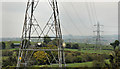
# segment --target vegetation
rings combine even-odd
[[[119,45],[119,41],[117,40],[113,43],[114,51],[110,54],[109,59],[110,64],[106,63],[107,67],[110,69],[119,69],[120,67],[120,50],[119,49],[115,49],[117,45],[118,47]],[[110,45],[111,45],[111,44],[110,43]]]
[[[37,62],[37,64],[41,64],[39,65],[44,64],[47,62],[47,57],[46,56],[50,57],[48,56],[51,56],[43,51],[38,51],[36,52],[35,52],[33,56],[36,58]]]
[[[5,42],[2,42],[2,49],[5,49],[6,47],[6,46]]]
[[[17,60],[17,54],[18,56],[17,52],[18,54],[18,50],[10,51],[12,50],[3,50],[2,53],[2,58],[3,64],[2,62],[2,67],[12,66],[16,66]]]
[[[68,67],[101,67],[99,68],[104,67],[108,67],[117,68],[120,64],[119,62],[120,58],[119,60],[120,53],[118,49],[117,48],[119,45],[117,41],[113,43],[116,43],[116,47],[114,51],[112,49],[113,46],[102,46],[102,48],[103,49],[99,50],[99,46],[98,45],[98,50],[94,50],[95,46],[94,44],[90,44],[78,43],[66,43],[65,54],[65,58],[67,66]],[[10,41],[8,42],[4,42],[6,46],[6,47],[3,51],[2,49],[2,54],[3,58],[2,59],[3,63],[3,67],[12,66],[16,66],[18,53],[18,49],[12,48],[11,48],[9,44],[11,44],[14,42]],[[52,58],[53,57],[51,53],[51,52],[37,51],[36,50],[33,54],[33,58],[35,59],[35,63],[38,67],[42,65],[42,66],[46,66],[46,64],[49,68],[49,61],[48,61],[47,57],[51,58],[49,60],[52,61],[51,57]],[[53,39],[53,40],[45,38],[43,43],[40,44],[45,46],[41,46],[37,48],[44,49],[55,49],[57,48],[56,44],[57,44],[56,40],[58,39]],[[55,56],[57,56],[58,53],[56,52],[52,52]],[[35,42],[31,42],[30,44],[35,44]],[[110,53],[111,53],[113,54],[109,56]],[[55,62],[54,60],[53,63]],[[57,60],[57,57],[56,58]],[[54,64],[53,65],[54,67]]]
[[[74,45],[73,43],[72,49],[79,49],[79,44],[75,43]]]
[[[117,40],[114,41],[116,42],[110,43],[111,47],[112,45],[115,51],[116,46],[119,46],[119,41]]]
[[[51,41],[53,41],[49,38],[50,37],[46,35],[43,42],[46,44],[47,44]]]

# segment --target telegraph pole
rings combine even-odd
[[[101,29],[101,26],[104,26],[99,24],[99,23],[98,21],[96,25],[93,25],[97,27],[97,30],[96,31],[92,31],[96,33],[96,48],[99,44],[100,48],[101,51],[101,45],[100,47],[101,43],[101,39],[102,37],[101,36],[101,32],[102,32],[104,31],[101,31],[100,27]]]

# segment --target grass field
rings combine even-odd
[[[66,67],[92,67],[93,65],[92,60],[91,62],[87,62],[79,63],[70,63],[66,64],[65,68]],[[51,64],[53,65],[35,65],[31,67],[60,67],[56,64]],[[109,59],[108,59],[104,61],[107,63],[110,64]],[[14,66],[9,66],[12,67],[16,67]],[[63,67],[64,67],[64,66],[63,65]]]
[[[92,62],[86,62],[82,63],[71,63],[66,65],[66,67],[92,67]]]
[[[93,53],[104,54],[104,53],[107,54],[111,52],[111,50],[100,50],[102,51],[98,50],[84,50],[74,49],[70,49],[66,48],[63,50],[68,51],[77,51],[87,53]]]
[[[66,64],[66,67],[92,67],[92,62],[86,62],[82,63],[72,63]],[[58,67],[58,65],[57,64],[53,64],[51,65],[36,65],[33,67],[52,67],[50,66],[54,67]],[[63,65],[63,67],[64,67],[64,66]]]
[[[86,53],[93,53],[104,54],[108,54],[112,51],[110,50],[100,50],[102,51],[98,50],[84,50],[74,49],[70,49],[66,48],[63,50],[68,51],[76,51]],[[3,51],[6,50],[10,50],[11,51],[15,50],[19,50],[19,48],[15,48],[13,49],[3,49]]]
[[[85,48],[81,48],[81,50],[77,49],[70,49],[66,48],[63,50],[68,51],[78,51],[78,53],[81,52],[84,54],[87,53],[91,53],[104,54],[108,54],[113,50],[100,50],[102,51],[98,50],[94,50],[94,48],[86,48],[86,50],[83,49]],[[67,62],[66,67],[93,67],[93,61],[89,62],[85,62],[79,63],[75,62],[77,63],[68,63]],[[9,49],[8,50],[9,47],[6,49],[2,50],[3,52],[9,50],[10,51],[19,50],[19,48]],[[34,65],[36,66],[32,66],[35,67],[51,67],[51,65]],[[53,63],[52,67],[58,67],[58,65],[54,64]],[[4,56],[3,59],[8,59],[8,56]],[[109,64],[110,63],[109,60],[105,60],[107,64],[108,63]],[[7,44],[7,46],[9,46],[8,44],[10,44],[6,42]],[[111,49],[111,47],[107,47],[110,49]],[[13,42],[16,43],[17,43],[17,42]],[[18,42],[18,43],[19,43],[20,42]],[[74,55],[74,52],[73,53]],[[5,52],[5,54],[6,54],[6,53]],[[72,57],[71,56],[71,58],[72,58]]]
[[[66,64],[66,67],[92,67],[93,65],[92,60],[91,62],[87,62],[79,63],[70,63]],[[33,67],[52,67],[50,66],[54,67],[58,67],[58,65],[54,64],[52,65],[36,65]],[[104,61],[107,63],[110,64],[109,59],[108,59]],[[64,66],[63,65],[63,67],[64,67]]]
[[[92,67],[93,65],[92,61],[93,62],[92,60],[91,62],[87,62],[79,63],[70,63],[66,64],[66,67]],[[100,54],[107,53],[111,52],[108,50],[102,50],[101,53],[98,49],[97,51],[91,50],[85,50],[71,49],[65,49],[65,51],[77,51],[87,53],[99,53]],[[51,67],[51,65],[34,65],[36,66],[32,66],[35,67]],[[52,67],[58,67],[58,65],[54,64],[53,63]],[[106,61],[105,59],[106,63],[110,64],[108,63],[110,63],[108,59]],[[13,50],[17,50],[15,49],[5,49],[7,50],[11,50],[9,51]],[[7,59],[9,57],[3,57],[3,59]]]
[[[4,49],[1,51],[5,51],[9,50],[10,51],[19,50],[19,48],[15,48],[11,49]]]

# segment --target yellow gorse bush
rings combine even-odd
[[[47,60],[47,55],[49,58],[49,54],[48,54],[43,51],[38,51],[34,53],[34,57],[37,58],[35,59],[41,62],[44,62],[44,64]]]

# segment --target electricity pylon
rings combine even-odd
[[[96,48],[98,44],[100,47],[100,49],[101,51],[101,47],[100,44],[101,46],[101,40],[102,36],[101,38],[101,32],[104,32],[102,31],[101,31],[100,27],[100,26],[104,26],[102,25],[100,25],[98,21],[96,25],[93,25],[97,27],[97,30],[92,32],[96,32]]]
[[[53,57],[53,58],[50,62],[50,60],[48,56],[46,56],[48,60],[50,65],[52,65],[53,61],[57,62],[55,63],[59,65],[59,67],[62,67],[62,64],[65,64],[64,54],[64,50],[62,44],[63,43],[62,39],[62,35],[60,25],[59,14],[57,2],[56,0],[48,0],[50,7],[51,5],[52,10],[51,10],[52,12],[50,17],[48,21],[44,27],[45,28],[41,28],[40,25],[37,20],[34,13],[35,13],[36,8],[39,2],[39,0],[28,0],[25,14],[24,24],[22,34],[21,46],[19,50],[17,65],[17,67],[28,67],[34,65],[34,63],[33,65],[34,61],[33,56],[34,52],[39,51],[44,51],[46,54],[46,50],[47,51],[51,52],[51,53]],[[57,48],[55,49],[39,49],[29,43],[33,42],[32,41],[32,39],[36,39],[38,43],[39,42],[41,42],[39,41],[44,39],[45,38],[53,38],[58,40],[56,40],[57,42],[57,46],[56,44]],[[57,58],[52,52],[53,51],[59,52],[58,53]],[[50,37],[45,37],[47,35]],[[31,61],[32,63],[32,64],[30,63]]]

